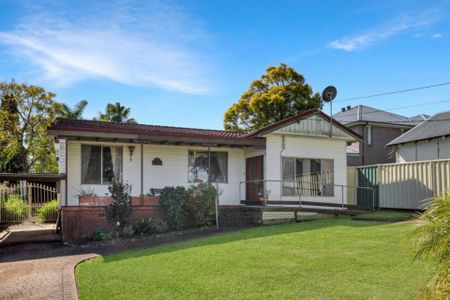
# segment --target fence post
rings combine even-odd
[[[372,212],[375,212],[375,191],[376,191],[373,187],[372,189]]]
[[[32,185],[30,182],[28,185],[27,197],[28,199],[28,217],[30,221],[32,217]]]
[[[342,202],[341,207],[344,208],[344,187],[345,186],[341,185],[341,198]]]

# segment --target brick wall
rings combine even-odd
[[[64,242],[68,242],[91,238],[94,232],[99,228],[114,232],[114,230],[107,221],[106,214],[106,206],[63,206],[61,218],[62,222],[62,237]],[[243,227],[253,225],[252,215],[246,209],[239,206],[219,206],[219,225],[222,227]],[[163,216],[158,204],[153,206],[133,206],[131,215],[128,222],[133,223],[146,218],[162,218]]]
[[[91,238],[94,232],[99,228],[106,229],[113,232],[113,228],[108,224],[106,216],[106,206],[66,206],[61,208],[62,234],[62,238],[64,242]],[[129,220],[132,224],[143,218],[151,218],[162,217],[159,206],[134,206],[130,215]]]

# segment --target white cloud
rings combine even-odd
[[[346,37],[333,41],[328,44],[329,48],[350,52],[363,49],[368,47],[371,45],[396,35],[410,31],[424,30],[445,19],[444,15],[439,10],[430,10],[417,15],[404,15],[389,23],[384,25],[367,31],[362,34],[352,37]]]
[[[104,78],[128,85],[151,86],[173,91],[194,94],[205,94],[211,89],[210,70],[207,53],[202,50],[208,38],[199,24],[189,18],[189,16],[177,7],[164,6],[156,2],[135,3],[122,1],[116,5],[111,4],[82,12],[78,11],[70,12],[68,7],[58,7],[50,16],[48,11],[43,10],[29,18],[25,17],[14,30],[0,33],[0,43],[6,44],[11,54],[25,59],[40,70],[44,79],[60,85],[67,85],[76,81],[94,78]]]
[[[439,33],[435,33],[431,35],[431,38],[434,39],[439,39],[443,37],[443,35]]]

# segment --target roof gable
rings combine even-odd
[[[330,123],[332,120],[332,136],[335,138],[341,138],[350,141],[359,141],[363,139],[355,132],[329,117],[318,109],[314,109],[280,121],[269,125],[250,134],[252,136],[262,136],[271,133],[284,134],[288,134],[302,136],[325,137],[329,137],[330,129]]]

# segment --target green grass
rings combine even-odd
[[[416,299],[420,289],[432,275],[432,265],[421,262],[412,262],[411,248],[403,239],[414,227],[412,223],[396,223],[382,224],[374,222],[354,221],[348,218],[341,218],[253,228],[219,236],[97,258],[79,265],[75,271],[81,299]]]
[[[357,215],[356,217],[362,218],[381,219],[405,219],[414,217],[416,213],[412,212],[396,211],[377,211],[373,213],[368,213]]]

